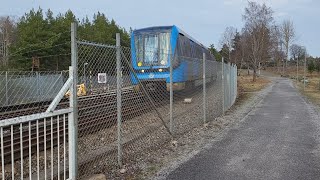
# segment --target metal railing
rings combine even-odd
[[[32,110],[33,107],[26,104],[18,110],[24,109],[26,107],[32,111],[21,111],[21,116],[15,117],[17,109],[7,108],[1,111],[0,115],[6,114],[11,114],[12,118],[8,118],[0,120],[1,152],[1,175],[2,179],[56,179],[67,179],[67,177],[75,177],[75,172],[71,171],[75,164],[73,158],[71,161],[71,158],[75,152],[72,144],[76,139],[73,134],[75,117],[74,112],[74,107],[72,104],[72,98],[76,97],[75,92],[72,88],[73,80],[73,71],[71,67],[68,79],[52,101],[46,108],[46,110],[40,112]],[[70,97],[69,106],[57,108],[57,106],[61,106],[60,102],[68,90],[70,91]]]
[[[2,104],[0,107],[0,159],[1,164],[0,173],[1,179],[76,179],[77,169],[77,155],[76,151],[77,133],[77,114],[78,110],[77,105],[77,76],[74,74],[77,73],[76,62],[76,58],[74,55],[71,59],[72,64],[69,68],[69,76],[64,72],[0,72],[0,84],[4,82],[5,86],[0,86],[0,99]],[[75,25],[73,23],[72,28],[72,54],[76,55],[74,29]],[[5,73],[4,80],[1,76]]]

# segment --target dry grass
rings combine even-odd
[[[312,77],[308,77],[308,81],[309,81],[306,85],[305,89],[303,91],[303,82],[300,82],[296,83],[296,84],[298,88],[302,93],[303,94],[308,97],[311,101],[320,106],[320,79],[319,75],[318,77],[310,76]]]
[[[262,77],[257,77],[256,81],[254,83],[252,80],[252,75],[243,75],[243,74],[240,76],[238,76],[238,86],[239,92],[245,93],[248,92],[256,92],[261,90],[269,84],[270,82],[271,81],[266,78]]]

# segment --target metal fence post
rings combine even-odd
[[[71,26],[71,65],[72,65],[69,69],[69,76],[73,78],[72,85],[70,88],[70,108],[72,108],[72,113],[69,113],[68,118],[68,125],[69,153],[69,179],[75,180],[77,177],[77,152],[78,130],[78,121],[77,88],[77,83],[78,79],[77,77],[78,73],[77,54],[77,44],[76,39],[77,27],[76,23],[72,23]]]
[[[231,94],[232,98],[231,96],[232,99],[231,100],[231,105],[230,106],[234,105],[233,104],[234,96],[234,63],[232,66],[232,82],[231,80],[232,86],[232,87],[231,91],[232,89]]]
[[[229,86],[229,90],[228,105],[228,110],[231,106],[231,94],[232,96],[231,91],[231,87],[232,89],[231,85],[232,71],[231,72],[232,68],[231,69],[232,65],[229,61],[228,65],[229,67],[228,66],[229,70],[229,81],[228,82]]]
[[[231,86],[231,95],[230,99],[231,97],[230,104],[230,108],[232,106],[233,102],[233,98],[234,94],[233,96],[234,91],[233,93],[234,88],[233,90],[234,86],[234,66],[232,63],[231,68],[231,73],[232,79],[230,80]]]
[[[5,77],[5,89],[6,103],[7,107],[9,105],[8,90],[8,73],[6,70]]]
[[[36,100],[39,101],[41,100],[40,93],[41,92],[40,89],[39,77],[39,73],[37,71],[36,73],[36,80],[37,94]]]
[[[299,67],[299,63],[298,65],[299,61],[299,58],[297,58],[296,69],[297,67],[296,72],[297,70],[296,75],[296,80],[297,84],[299,81],[298,77],[299,73],[298,74]]]
[[[173,62],[172,64],[174,57],[172,54],[172,51],[170,51],[171,55],[170,62],[170,113],[169,111],[170,115],[170,120],[169,129],[172,135],[173,133],[174,135],[174,129],[173,114]]]
[[[303,89],[305,92],[306,80],[306,56],[305,54],[304,65],[304,76]]]
[[[234,94],[233,97],[234,95],[233,100],[234,98],[233,103],[237,102],[236,101],[237,97],[237,84],[238,74],[238,70],[237,65],[234,65],[234,80],[233,89],[234,87],[233,92]]]
[[[230,64],[230,83],[229,81],[230,85],[230,102],[229,107],[230,105],[229,109],[231,107],[233,98],[233,91],[232,93],[233,89],[233,66],[234,65]]]
[[[232,86],[232,104],[233,106],[235,94],[234,89],[235,91],[235,76],[236,78],[235,73],[235,65],[233,65],[232,74],[233,72]]]
[[[223,113],[222,113],[224,116],[225,108],[225,100],[224,85],[224,59],[222,56],[222,78],[221,76],[222,82],[222,103]]]
[[[237,75],[237,67],[238,66],[234,65],[234,72],[233,87],[233,97],[234,95],[233,99],[233,103],[235,103],[236,97],[236,91],[237,85],[236,87]]]
[[[121,58],[120,35],[118,32],[116,35],[116,58],[117,80],[117,136],[118,140],[117,144],[118,148],[118,154],[117,156],[118,164],[121,168],[122,166],[122,114],[121,110],[122,106],[121,101],[122,100],[121,95]]]
[[[203,55],[203,116],[204,120],[203,118],[204,123],[206,123],[206,62],[205,64],[206,60],[206,56],[204,52]]]

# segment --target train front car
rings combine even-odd
[[[144,83],[148,90],[155,90],[158,88],[166,88],[167,92],[170,88],[170,65],[172,65],[173,90],[175,91],[200,86],[203,82],[202,78],[203,68],[202,63],[203,53],[206,53],[206,75],[207,79],[206,82],[214,80],[215,71],[208,67],[214,67],[214,58],[210,53],[206,47],[179,29],[175,26],[163,26],[161,27],[152,27],[133,31],[131,38],[131,44],[132,66],[135,71],[137,78],[131,72],[131,80],[134,85],[138,85],[139,80],[143,85]]]
[[[148,90],[154,90],[165,87],[169,91],[170,77],[170,61],[174,59],[172,54],[174,54],[177,40],[178,32],[177,28],[174,26],[164,26],[160,27],[153,27],[136,30],[132,32],[131,39],[131,44],[132,66],[135,71],[137,78],[131,73],[131,80],[134,85],[138,85],[139,81],[145,85]]]

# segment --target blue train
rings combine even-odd
[[[203,76],[202,72],[203,66],[202,61],[204,52],[206,55],[206,73],[207,81],[212,81],[216,76],[215,70],[213,69],[215,60],[214,56],[209,51],[206,47],[175,26],[160,26],[158,27],[150,27],[133,31],[131,35],[131,44],[132,66],[138,78],[137,80],[133,74],[131,74],[131,80],[134,85],[138,85],[138,79],[140,81],[145,84],[148,89],[155,89],[155,86],[160,84],[166,87],[167,91],[169,91],[170,83],[170,65],[173,65],[173,91],[182,90],[186,88],[198,86],[202,84],[203,80]]]

